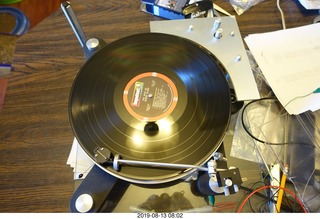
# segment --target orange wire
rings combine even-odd
[[[242,210],[244,206],[250,197],[261,190],[268,188],[277,188],[285,191],[291,194],[296,199],[299,204],[303,209],[304,213],[308,213],[308,212],[304,205],[303,204],[292,191],[286,188],[285,188],[278,186],[263,186],[255,190],[247,196],[245,200],[242,203],[239,208],[238,207],[237,213],[240,213]]]
[[[217,203],[212,207],[215,212],[218,212],[226,210],[232,209],[238,204],[235,202],[220,202],[222,203]]]

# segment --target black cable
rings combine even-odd
[[[284,196],[287,201],[287,203],[286,204],[283,200],[281,207],[281,210],[287,212],[301,212],[301,209],[296,209],[294,206],[296,206],[296,201],[289,199],[286,192],[284,192]],[[263,201],[258,209],[259,212],[263,212],[267,212],[267,210],[265,207],[264,211],[262,211],[262,207],[264,206],[268,206],[266,204],[271,202],[276,205],[277,201],[275,199],[274,201],[274,196],[280,191],[279,188],[276,192],[269,197],[260,193],[255,193],[254,195],[263,199],[265,201]],[[249,194],[253,192],[254,191],[254,187],[259,183],[265,184],[261,181],[257,181],[259,182],[255,182],[250,188],[244,186],[240,186],[240,189],[245,191],[249,193]],[[251,203],[249,202],[250,200],[251,199],[248,200],[250,208],[253,213],[256,212],[253,208]],[[293,207],[291,203],[291,202],[295,203]],[[245,196],[241,199],[243,200],[244,199],[246,195],[243,195]],[[293,191],[296,193],[296,190]]]
[[[250,137],[259,142],[264,144],[275,145],[285,145],[296,144],[300,144],[308,146],[311,146],[313,149],[315,146],[316,145],[307,144],[309,143],[297,142],[287,142],[275,143],[262,140],[253,135],[248,129],[245,124],[244,119],[244,112],[246,111],[247,107],[253,104],[254,103],[267,100],[273,100],[277,101],[279,100],[274,97],[265,97],[267,98],[263,98],[255,100],[254,100],[245,105],[242,111],[241,116],[241,122],[243,127],[245,131]]]
[[[293,198],[293,200],[288,197],[287,196],[285,192],[284,195],[285,193],[285,197],[288,203],[291,207],[292,212],[303,212],[303,210],[299,204],[298,204],[296,199]],[[296,191],[295,186],[293,182],[290,183],[286,185],[288,186],[290,185],[292,192],[293,190],[296,197],[297,195],[297,189]],[[305,202],[308,202],[314,198],[319,195],[319,193],[315,195],[315,196],[308,200],[305,200]],[[292,205],[293,202],[293,207]]]
[[[253,189],[242,186],[240,186],[240,190],[241,189],[250,193],[252,193],[254,190]],[[270,198],[258,192],[256,193],[255,194],[255,195],[261,198],[265,199],[269,199]]]
[[[262,139],[259,139],[250,132],[247,128],[244,123],[244,112],[246,111],[247,107],[254,103],[267,100],[278,100],[274,97],[269,97],[265,98],[254,100],[250,102],[246,105],[244,107],[242,111],[241,118],[242,125],[247,134],[252,138],[257,141],[264,144],[275,145],[283,145],[283,143],[273,143],[261,140]],[[277,156],[277,160],[276,158],[275,163],[278,159],[279,161],[279,156]],[[281,153],[280,151],[279,153]],[[282,151],[282,148],[281,149]]]
[[[245,105],[242,111],[241,116],[241,121],[243,128],[248,135],[253,139],[263,144],[276,145],[291,145],[289,144],[296,145],[302,145],[309,146],[313,148],[317,146],[308,143],[298,142],[285,142],[277,143],[265,141],[258,138],[252,134],[246,126],[244,120],[244,114],[248,107],[253,104],[257,102],[268,100],[270,100],[279,101],[274,97],[266,97],[268,98],[257,99],[259,100],[254,100]],[[285,198],[290,206],[284,203],[281,205],[281,209],[290,212],[297,212],[296,209],[296,202],[293,202],[293,207],[290,202],[291,200],[286,196],[286,192],[285,194]],[[256,195],[261,197],[262,198],[267,199],[267,201],[261,204],[259,208],[260,211],[262,211],[262,208],[266,203],[271,201],[275,203],[276,202],[272,199],[259,193],[256,193]],[[250,189],[245,187],[240,187],[245,190],[250,191]],[[252,207],[250,202],[249,202],[251,210],[254,212],[254,210]],[[278,113],[281,114],[283,110]],[[278,161],[279,157],[277,157]]]
[[[255,183],[251,186],[251,188],[246,187],[242,186],[240,186],[240,189],[248,192],[249,195],[251,193],[255,190],[253,189],[258,183],[262,183],[264,184],[263,182],[259,181]],[[264,199],[265,200],[269,200],[269,197],[266,196],[258,192],[254,194],[256,196]],[[248,203],[250,208],[253,213],[257,213],[256,212],[253,208],[250,200],[249,198]],[[242,199],[243,201],[244,199],[245,198],[247,194],[246,193]],[[235,209],[238,209],[239,205],[238,207]],[[240,204],[242,202],[241,200]]]
[[[274,197],[279,191],[279,189],[270,197],[268,197],[258,192],[254,194],[254,195],[264,199],[264,200],[260,206],[258,210],[260,211],[258,212],[262,212],[261,208],[263,208],[261,207],[267,203],[271,202],[275,204],[276,204],[276,200],[275,202]],[[249,188],[242,186],[240,187],[241,189],[246,191],[250,193],[249,194],[253,192],[254,191],[253,188],[257,183],[263,183],[259,181],[259,182],[254,183],[254,185],[250,188]],[[256,212],[255,211],[252,206],[250,202],[249,203],[250,199],[249,198],[248,202],[252,212]]]
[[[274,200],[270,198],[270,199],[265,201],[260,205],[259,210],[260,213],[264,213],[267,212],[266,207],[264,209],[264,211],[262,211],[262,206],[267,206],[265,205],[270,202],[272,200]],[[270,210],[269,211],[270,213]]]
[[[251,199],[248,199],[249,206],[252,212],[255,213],[256,213],[252,206],[251,201]]]
[[[255,100],[252,101],[245,105],[242,111],[241,118],[242,125],[247,134],[252,138],[257,141],[264,144],[277,145],[283,145],[283,143],[273,143],[265,141],[262,140],[253,135],[248,129],[245,125],[244,118],[244,113],[248,106],[252,105],[254,103],[267,100],[277,100],[276,98],[272,97],[266,97],[268,98],[263,98]]]

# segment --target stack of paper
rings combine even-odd
[[[67,163],[69,165],[73,168],[74,175],[74,179],[80,179],[85,178],[91,169],[93,167],[94,163],[85,152],[79,144],[75,137],[74,139],[70,153],[68,158]]]
[[[320,23],[289,29],[266,33],[249,35],[245,40],[265,77],[280,102],[285,108],[289,114],[299,114],[309,110],[314,111],[320,109],[320,93],[312,93],[320,87]]]
[[[320,1],[318,0],[299,0],[299,1],[306,9],[311,10],[320,9]]]

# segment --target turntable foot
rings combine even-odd
[[[95,164],[85,178],[81,183],[74,193],[70,201],[70,211],[75,213],[94,212],[112,212],[127,189],[129,185],[129,183],[119,179],[107,173]]]
[[[88,194],[83,194],[79,196],[76,201],[75,206],[77,210],[81,213],[85,213],[91,210],[93,206],[93,198]]]

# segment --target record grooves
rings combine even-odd
[[[217,149],[222,141],[229,122],[231,106],[229,88],[224,74],[224,70],[218,60],[209,52],[196,43],[176,36],[156,33],[148,33],[127,37],[114,42],[103,48],[87,61],[78,74],[75,80],[70,94],[69,111],[71,124],[75,135],[80,144],[93,160],[96,148],[103,147],[108,149],[114,154],[119,154],[125,159],[200,165],[204,164]],[[110,168],[101,167],[110,174],[128,181],[147,184],[168,182],[182,177],[195,170],[188,170],[184,171],[126,166],[119,173]],[[150,134],[145,128],[159,128]]]

